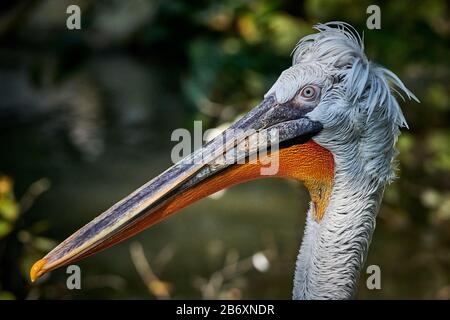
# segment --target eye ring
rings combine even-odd
[[[317,97],[319,90],[317,87],[310,85],[308,85],[301,89],[300,95],[301,97],[306,99],[309,100],[313,100]]]

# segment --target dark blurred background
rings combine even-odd
[[[312,24],[336,20],[349,22],[364,34],[366,51],[370,58],[395,72],[421,100],[421,104],[407,102],[401,104],[410,127],[399,139],[400,178],[387,189],[367,263],[380,265],[382,273],[382,289],[370,291],[365,286],[367,275],[363,273],[357,298],[393,298],[450,299],[450,133],[449,129],[450,97],[450,26],[449,3],[444,0],[423,1],[239,0],[210,1],[154,0],[100,1],[48,0],[44,1],[2,1],[0,17],[0,299],[161,298],[290,298],[295,259],[301,239],[308,197],[303,187],[286,181],[270,180],[251,182],[206,199],[128,241],[79,263],[82,270],[82,290],[67,290],[65,269],[59,269],[31,286],[28,277],[29,266],[63,239],[114,203],[170,165],[171,133],[174,128],[193,128],[193,120],[203,120],[204,129],[228,123],[257,103],[282,71],[291,65],[290,53],[299,38],[312,32]],[[382,30],[366,29],[366,6],[376,3],[381,7]],[[82,29],[70,31],[66,29],[66,7],[71,4],[80,5]]]

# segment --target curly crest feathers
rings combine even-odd
[[[324,24],[318,24],[314,28],[320,32],[309,35],[300,40],[293,52],[293,65],[310,62],[315,62],[322,65],[337,78],[342,79],[345,91],[349,100],[355,102],[366,99],[367,121],[372,116],[376,108],[381,109],[379,113],[400,127],[407,127],[407,123],[397,102],[391,91],[396,93],[404,99],[403,95],[418,102],[419,101],[412,92],[408,90],[399,78],[392,72],[369,61],[365,55],[363,39],[352,26],[344,22],[331,22]]]

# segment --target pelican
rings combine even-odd
[[[278,170],[270,176],[294,179],[303,182],[309,191],[311,202],[306,218],[304,234],[297,259],[293,284],[293,299],[349,299],[354,297],[359,277],[369,248],[385,186],[395,178],[396,142],[402,128],[407,124],[394,94],[418,101],[394,73],[368,60],[364,52],[364,44],[358,32],[345,22],[330,22],[314,26],[317,32],[302,38],[294,49],[292,66],[283,71],[259,104],[220,135],[126,197],[73,234],[32,266],[30,273],[32,281],[54,269],[85,258],[128,238],[168,217],[186,206],[218,191],[239,183],[269,176],[262,174],[263,158],[253,162],[237,163],[202,161],[192,161],[205,154],[209,161],[234,152],[248,158],[255,150],[254,145],[244,141],[249,137],[235,132],[266,132],[274,128],[278,131],[279,146],[265,156],[277,156],[279,160]],[[234,143],[222,143],[225,135],[234,137]]]

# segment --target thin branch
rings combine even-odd
[[[169,285],[158,278],[153,271],[145,255],[144,250],[142,246],[139,242],[133,242],[130,246],[130,252],[132,261],[136,269],[142,280],[151,294],[155,295],[158,299],[165,299],[170,298]]]

